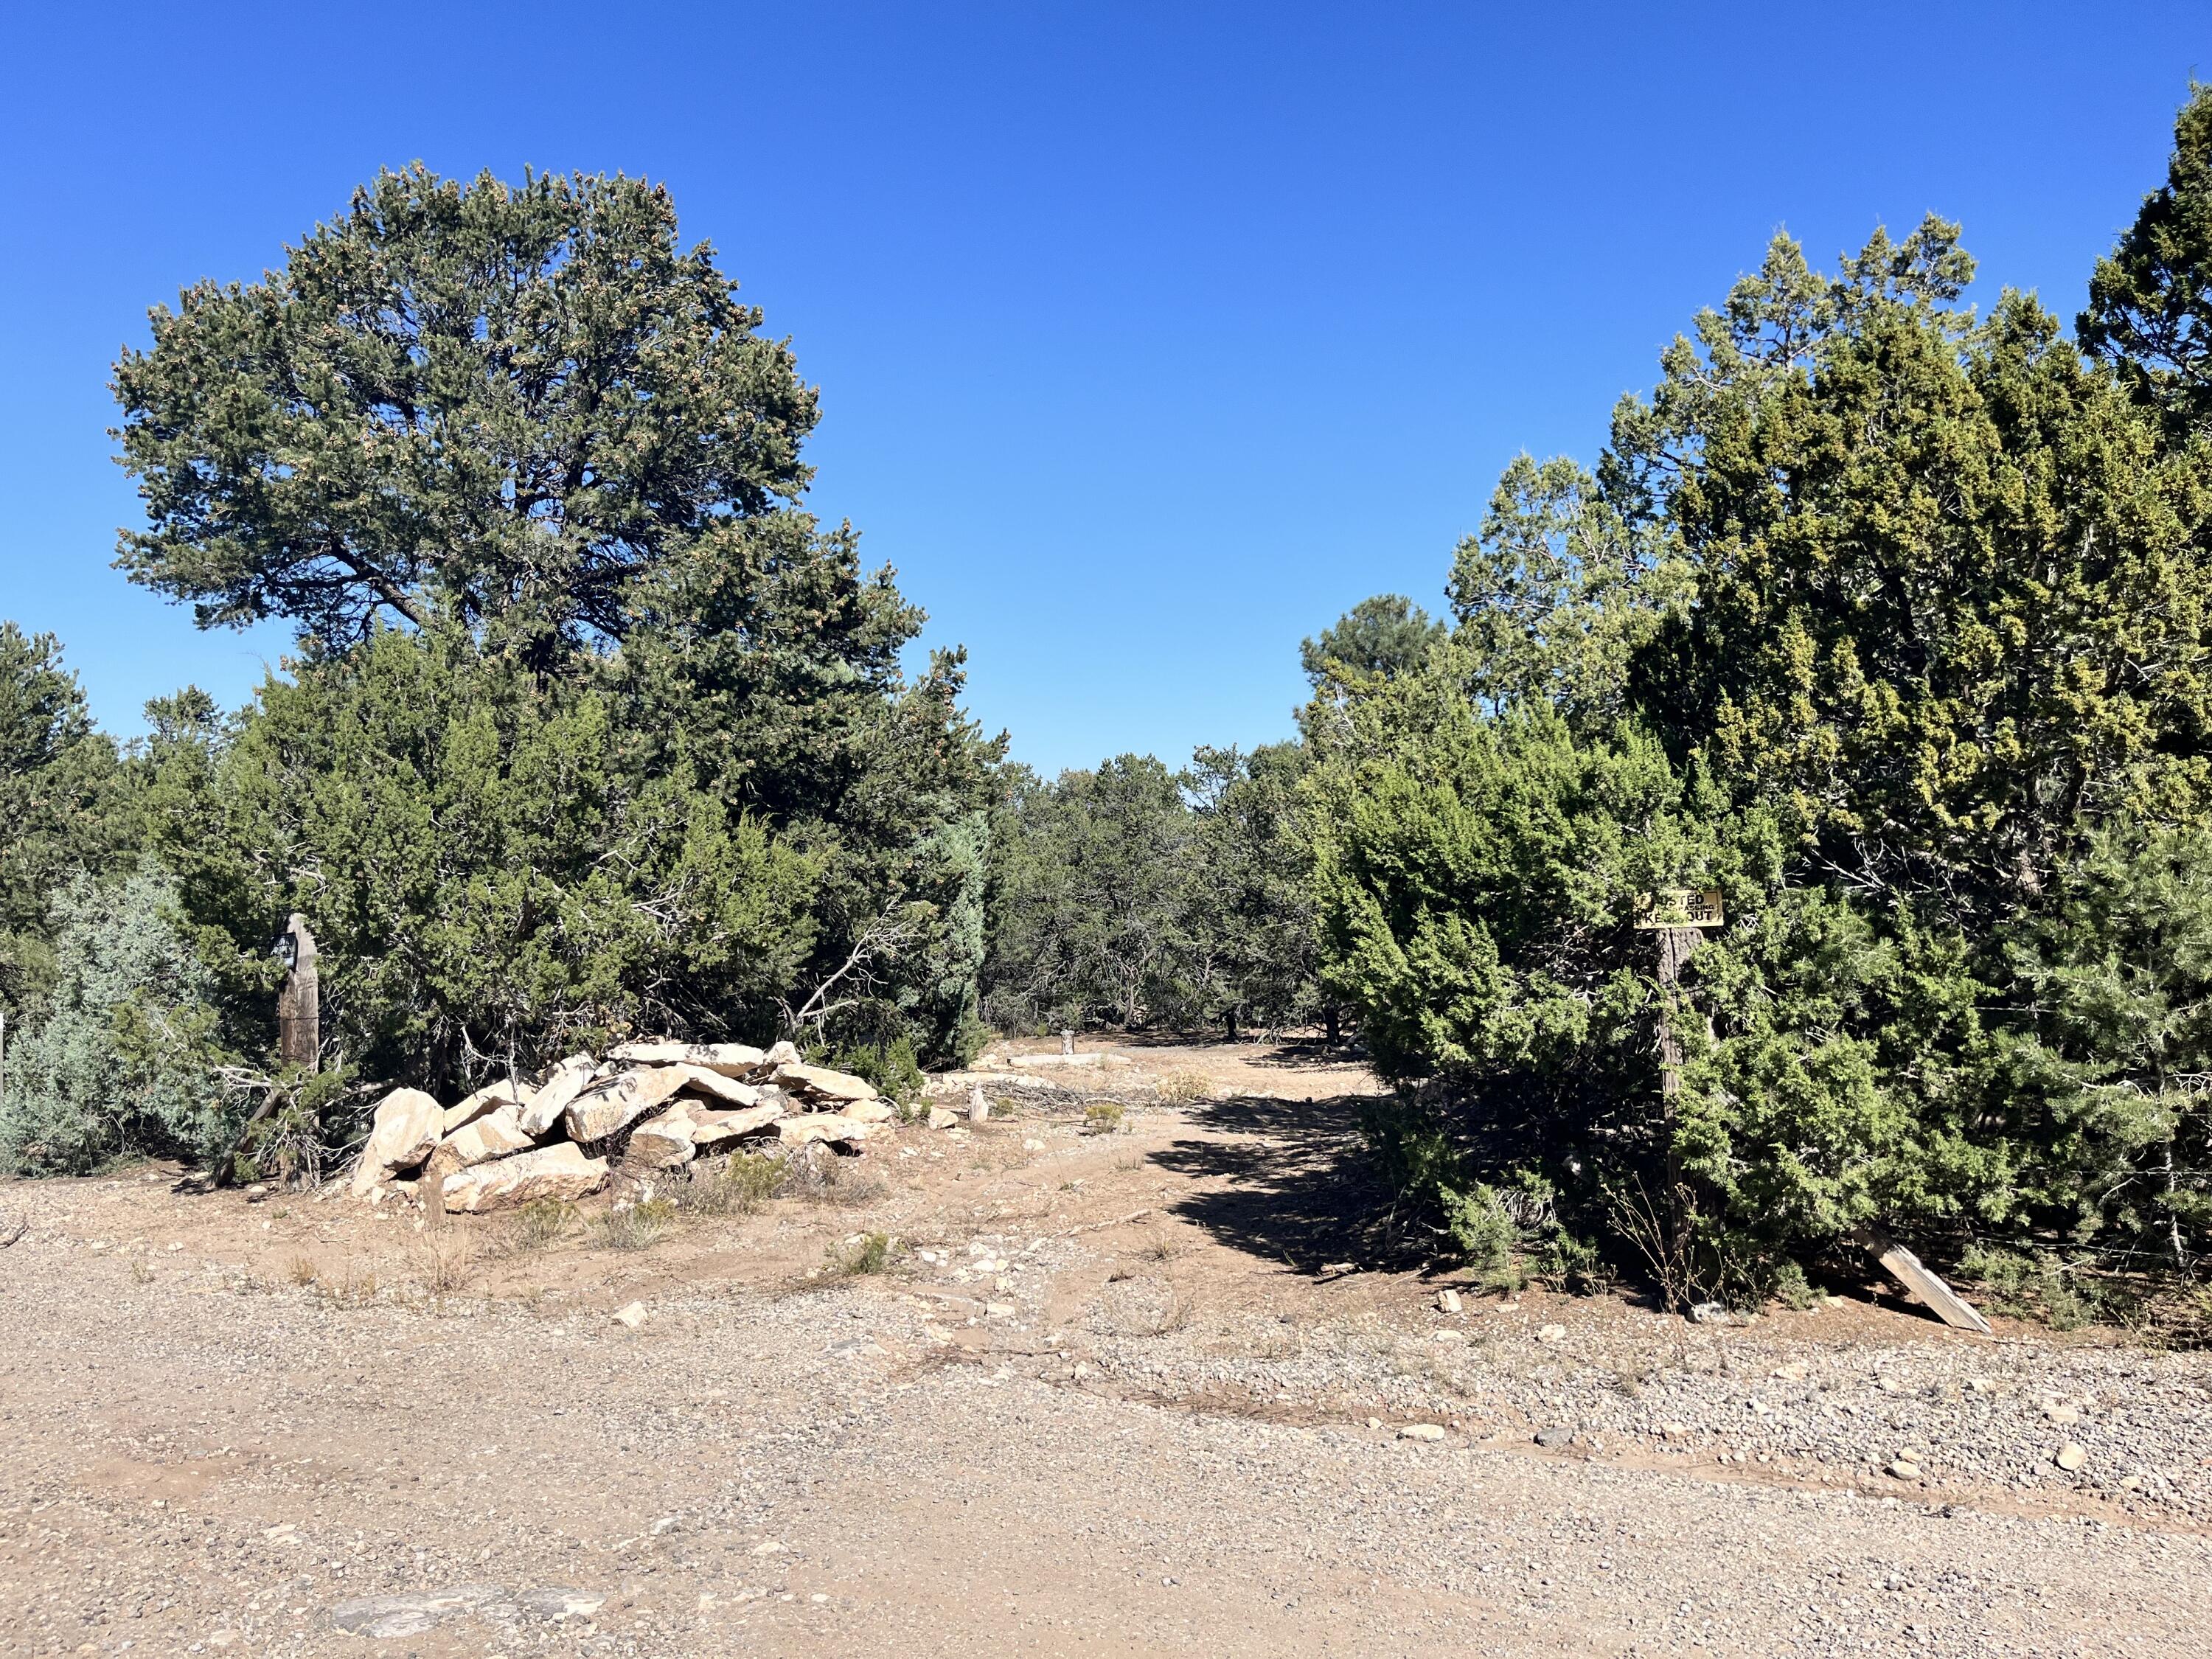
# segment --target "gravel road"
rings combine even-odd
[[[1347,1155],[1339,1115],[1291,1101],[1139,1113],[1128,1134],[1085,1138],[1063,1119],[1018,1120],[956,1137],[904,1130],[825,1201],[787,1200],[619,1251],[593,1231],[536,1249],[489,1219],[425,1233],[343,1202],[177,1194],[161,1176],[0,1187],[0,1211],[30,1223],[0,1262],[9,1342],[0,1352],[0,1650],[11,1654],[773,1655],[854,1654],[2191,1654],[2212,1651],[2212,1371],[2201,1358],[2001,1328],[1987,1342],[1865,1301],[1736,1328],[1693,1328],[1610,1298],[1474,1298],[1443,1315],[1432,1280],[1369,1262],[1317,1183]],[[900,1237],[890,1272],[855,1279],[823,1270],[848,1237],[872,1228]],[[608,1316],[635,1300],[647,1316],[634,1331]]]

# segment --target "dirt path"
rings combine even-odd
[[[1132,1113],[1122,1133],[1082,1135],[1068,1104],[1030,1103],[971,1136],[902,1130],[823,1191],[622,1249],[595,1224],[544,1244],[491,1218],[428,1232],[333,1199],[178,1195],[166,1173],[0,1188],[0,1210],[30,1224],[0,1258],[0,1652],[461,1655],[1772,1653],[2182,1654],[2212,1650],[2212,1372],[2202,1360],[2013,1330],[1980,1343],[1870,1300],[1734,1329],[1694,1328],[1612,1298],[1473,1298],[1455,1319],[1362,1227],[1373,1206],[1348,1129],[1357,1073],[1251,1047],[1146,1055],[1101,1085],[1134,1099],[1164,1066],[1204,1073],[1234,1097]],[[902,1242],[889,1271],[855,1279],[826,1269],[846,1241],[873,1231]],[[1881,1472],[1901,1449],[1923,1455],[1915,1480]],[[634,1332],[608,1316],[635,1299],[649,1316]],[[2087,1456],[2073,1474],[2050,1461],[2069,1441]]]

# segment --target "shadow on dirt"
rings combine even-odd
[[[1211,1188],[1188,1194],[1170,1206],[1172,1213],[1206,1230],[1224,1245],[1318,1276],[1324,1267],[1347,1261],[1365,1267],[1405,1272],[1423,1265],[1420,1240],[1392,1222],[1392,1194],[1374,1173],[1358,1127],[1358,1096],[1302,1102],[1241,1097],[1199,1104],[1188,1115],[1194,1127],[1243,1138],[1232,1140],[1179,1139],[1152,1156],[1152,1163]]]

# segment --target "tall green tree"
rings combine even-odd
[[[2160,410],[2179,433],[2201,432],[2212,419],[2212,87],[2192,85],[2190,100],[2179,116],[2166,185],[2145,197],[2136,219],[2112,253],[2099,261],[2090,278],[2088,304],[2077,320],[2077,335],[2085,350],[2112,365],[2132,392]]]
[[[119,562],[133,580],[193,605],[204,626],[283,617],[334,648],[362,640],[376,617],[422,626],[434,613],[500,635],[541,664],[561,650],[630,632],[636,579],[703,556],[787,510],[808,479],[798,451],[817,412],[787,345],[759,337],[760,312],[739,302],[707,244],[684,249],[665,189],[623,177],[441,179],[419,165],[362,186],[344,215],[310,233],[262,283],[188,288],[175,309],[155,308],[151,349],[125,352],[115,368],[123,459],[145,497],[149,527],[123,534]]]
[[[192,605],[203,627],[288,617],[302,636],[295,684],[266,687],[209,781],[244,853],[226,873],[193,866],[186,897],[247,963],[289,907],[305,909],[325,941],[369,974],[350,1039],[381,1066],[442,1079],[607,1020],[664,1020],[700,1033],[783,1022],[811,1042],[911,1039],[940,1057],[974,1043],[989,779],[1000,751],[962,713],[963,655],[942,651],[911,677],[901,661],[925,621],[885,570],[864,570],[851,527],[824,528],[802,506],[817,397],[703,245],[684,247],[666,191],[623,177],[441,179],[420,167],[380,175],[258,284],[196,287],[154,316],[154,344],[117,364],[123,457],[146,501],[148,527],[125,534],[119,562],[134,580]],[[433,810],[479,812],[479,824],[422,823],[442,857],[428,887],[401,860],[368,871],[357,854]],[[569,800],[580,817],[563,827],[514,804],[512,778]],[[359,765],[386,780],[349,808],[328,780]],[[385,883],[381,899],[300,875],[335,866]],[[460,890],[495,895],[477,927],[439,922]],[[586,881],[582,848],[627,872]],[[170,837],[179,860],[191,857],[189,815]],[[594,950],[610,964],[603,983],[578,965]],[[422,700],[411,727],[394,699]]]
[[[113,741],[95,729],[75,674],[64,665],[61,645],[52,635],[28,635],[14,622],[0,621],[0,1012],[16,1031],[53,984],[57,969],[47,905],[76,871],[112,872],[128,861],[137,835],[127,784]]]

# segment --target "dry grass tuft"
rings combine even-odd
[[[690,1182],[672,1194],[673,1201],[684,1212],[702,1217],[745,1216],[756,1212],[779,1191],[787,1175],[785,1160],[757,1153],[732,1153],[723,1166],[712,1170],[696,1170]]]
[[[547,1249],[567,1237],[578,1225],[579,1215],[574,1205],[553,1198],[542,1198],[518,1209],[507,1228],[504,1243],[514,1253],[531,1253]]]
[[[1162,1078],[1157,1086],[1159,1097],[1164,1102],[1173,1104],[1188,1104],[1212,1099],[1215,1092],[1212,1081],[1201,1073],[1185,1069],[1169,1073]]]
[[[305,1287],[316,1282],[319,1271],[313,1260],[304,1255],[292,1258],[287,1271],[289,1282],[295,1286]]]
[[[671,1230],[676,1218],[677,1207],[669,1199],[655,1198],[610,1211],[600,1221],[603,1241],[610,1249],[623,1250],[646,1249],[660,1242]]]
[[[417,1242],[411,1249],[415,1275],[425,1292],[433,1295],[448,1294],[461,1290],[471,1281],[475,1258],[474,1247],[463,1240],[446,1238],[425,1238]]]

